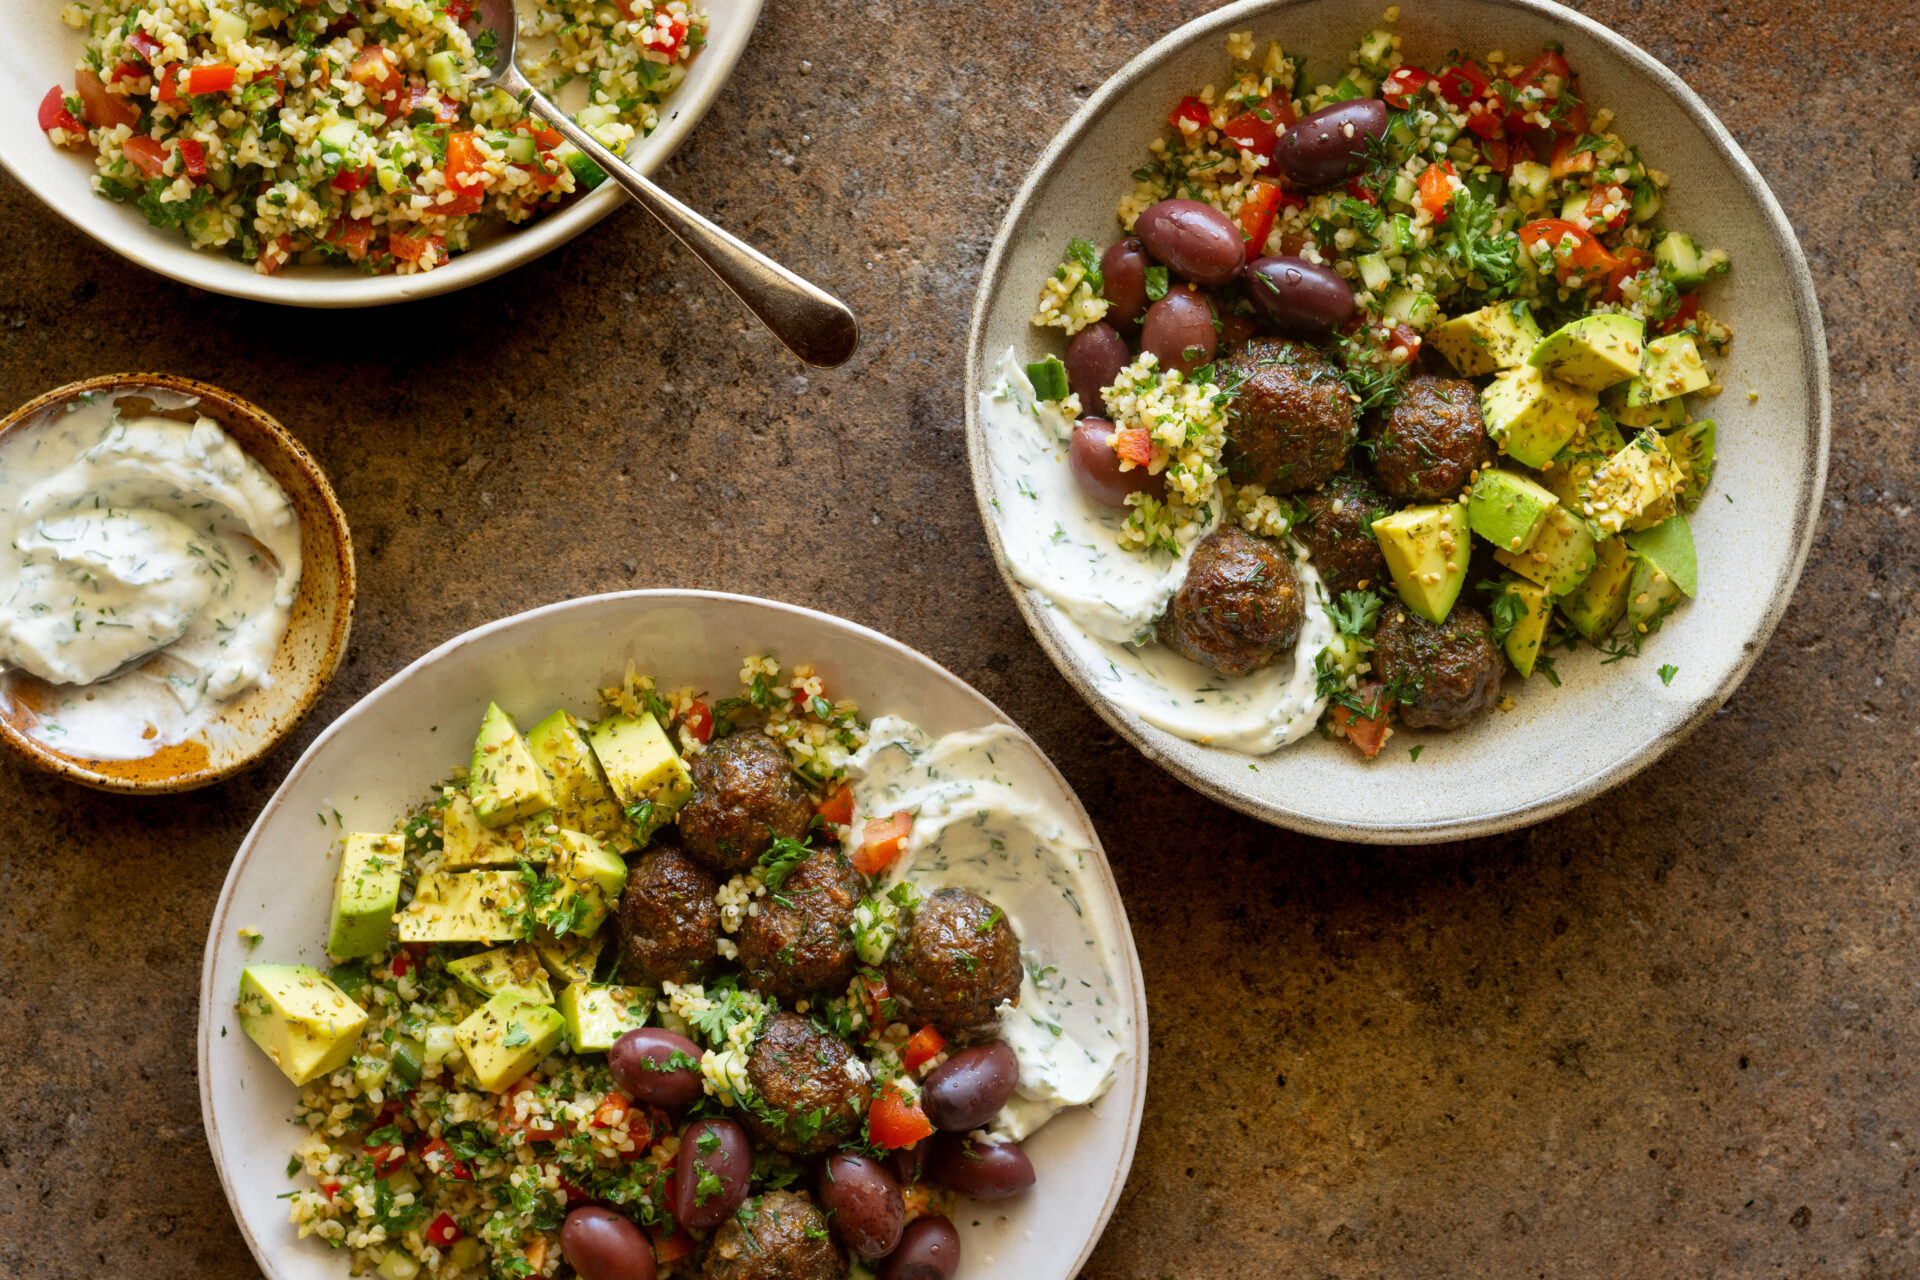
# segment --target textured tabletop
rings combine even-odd
[[[192,1051],[201,953],[217,888],[253,815],[318,728],[425,649],[479,623],[569,596],[651,584],[757,593],[841,613],[927,652],[995,699],[1048,749],[1093,813],[1129,903],[1151,1001],[1152,1085],[1132,1177],[1088,1276],[1850,1277],[1915,1275],[1920,1086],[1915,1064],[1920,636],[1920,445],[1911,408],[1920,218],[1920,22],[1906,4],[1621,0],[1584,6],[1685,76],[1746,148],[1786,209],[1813,266],[1834,359],[1832,477],[1802,587],[1772,643],[1732,702],[1672,756],[1629,785],[1561,819],[1504,838],[1423,849],[1368,849],[1307,840],[1242,819],[1157,772],[1084,707],[1030,639],[984,549],[963,455],[962,351],[969,303],[988,244],[1029,159],[1083,95],[1150,40],[1209,7],[1203,0],[970,5],[772,0],[737,79],[663,177],[679,194],[847,298],[865,321],[864,352],[838,374],[805,373],[639,211],[625,208],[567,247],[512,275],[449,298],[366,314],[299,312],[231,302],[148,275],[80,236],[10,179],[0,181],[0,406],[95,372],[160,369],[221,383],[279,415],[329,470],[357,536],[361,589],[352,653],[314,719],[254,773],[191,796],[143,801],[97,797],[0,759],[0,1261],[7,1277],[226,1280],[258,1274],[230,1219],[201,1129]]]

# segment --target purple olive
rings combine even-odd
[[[1001,1109],[1013,1093],[1018,1080],[1018,1060],[1012,1048],[1003,1041],[995,1040],[956,1052],[926,1079],[922,1094],[922,1109],[929,1120],[940,1130],[965,1132],[985,1126]]]
[[[739,1123],[723,1117],[695,1120],[682,1135],[675,1171],[675,1216],[682,1226],[699,1229],[711,1228],[726,1220],[746,1198],[753,1167],[753,1153],[747,1133]],[[702,1190],[703,1173],[713,1175]]]
[[[917,1219],[907,1227],[897,1248],[880,1267],[878,1280],[952,1280],[958,1270],[960,1258],[960,1239],[950,1220],[941,1216],[926,1216]]]
[[[628,1093],[642,1102],[666,1106],[687,1105],[702,1095],[704,1087],[700,1066],[702,1051],[691,1039],[662,1028],[638,1028],[624,1033],[609,1050],[609,1067],[617,1083]]]
[[[927,1172],[931,1180],[965,1196],[981,1200],[1002,1199],[1023,1193],[1034,1185],[1036,1176],[1031,1162],[1017,1143],[976,1142],[964,1135],[953,1133],[940,1133],[936,1137]]]
[[[1177,369],[1187,374],[1211,362],[1217,349],[1218,337],[1211,306],[1203,296],[1186,289],[1176,289],[1148,309],[1142,329],[1141,348],[1155,354],[1162,369]]]
[[[925,1170],[934,1139],[931,1135],[907,1147],[895,1148],[889,1152],[887,1162],[890,1170],[902,1186],[908,1186],[921,1180],[925,1175]]]
[[[900,1242],[905,1225],[905,1207],[900,1185],[885,1165],[867,1156],[838,1152],[828,1157],[821,1167],[818,1185],[820,1203],[829,1215],[835,1231],[852,1252],[871,1260],[891,1254]]]
[[[560,1247],[567,1264],[584,1280],[654,1280],[656,1268],[653,1246],[645,1233],[631,1221],[605,1208],[581,1206],[566,1216],[560,1231]]]
[[[1145,271],[1153,263],[1142,242],[1135,236],[1113,243],[1103,254],[1100,266],[1103,282],[1102,294],[1108,302],[1107,319],[1114,324],[1123,327],[1137,322],[1146,309],[1148,301]]]
[[[1119,468],[1120,460],[1113,445],[1114,425],[1105,418],[1082,418],[1075,426],[1069,450],[1069,467],[1084,493],[1095,501],[1109,507],[1125,508],[1127,494],[1144,491],[1158,498],[1164,498],[1165,484],[1163,475],[1150,474],[1146,467],[1137,465],[1124,471]]]
[[[1137,217],[1133,231],[1156,260],[1184,279],[1205,286],[1223,285],[1237,276],[1245,261],[1245,239],[1236,224],[1214,207],[1193,199],[1176,198],[1161,201],[1145,210]]]
[[[1253,307],[1281,329],[1294,336],[1314,337],[1337,329],[1351,319],[1356,309],[1353,288],[1336,270],[1295,256],[1261,257],[1251,264],[1241,286]]]
[[[1112,327],[1104,323],[1095,323],[1082,329],[1069,343],[1064,359],[1070,390],[1079,397],[1083,413],[1102,416],[1107,411],[1101,390],[1115,382],[1119,374],[1132,361],[1132,354],[1125,339]]]
[[[1364,170],[1371,140],[1383,137],[1388,127],[1388,109],[1379,99],[1354,99],[1324,106],[1297,121],[1280,135],[1275,148],[1274,163],[1295,183],[1310,187],[1324,187],[1338,183]]]

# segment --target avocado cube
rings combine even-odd
[[[1427,341],[1450,361],[1462,376],[1473,377],[1525,364],[1529,354],[1541,339],[1540,330],[1525,302],[1515,301],[1494,304],[1438,325],[1427,337]]]
[[[631,816],[637,810],[642,814],[640,837],[643,841],[662,825],[692,796],[693,788],[687,768],[659,723],[650,713],[635,717],[613,715],[593,725],[588,732],[590,746],[616,796]]]
[[[1639,373],[1645,340],[1643,320],[1618,313],[1596,313],[1576,319],[1542,340],[1528,356],[1528,363],[1560,381],[1593,393],[1635,377]]]
[[[1409,609],[1435,623],[1444,621],[1465,583],[1469,567],[1470,537],[1466,505],[1457,503],[1409,507],[1372,522],[1372,528],[1394,580],[1400,598]]]
[[[1519,615],[1503,640],[1504,651],[1515,671],[1523,678],[1531,677],[1554,605],[1554,599],[1544,586],[1523,579],[1509,578],[1501,583],[1500,592],[1518,602]]]
[[[1550,594],[1561,596],[1575,588],[1593,569],[1596,557],[1596,542],[1586,521],[1560,504],[1549,511],[1530,549],[1519,553],[1497,548],[1494,553],[1496,561],[1522,576],[1547,588]]]
[[[539,924],[558,935],[576,934],[587,935],[597,931],[619,898],[628,874],[624,861],[586,833],[562,829],[553,839],[551,896],[536,913]]]
[[[1716,424],[1712,419],[1692,423],[1681,430],[1664,434],[1663,439],[1674,461],[1678,476],[1679,501],[1688,511],[1697,508],[1711,479],[1715,455]]]
[[[455,1039],[466,1058],[468,1068],[484,1090],[501,1093],[527,1074],[561,1043],[566,1022],[555,1008],[529,1003],[512,994],[504,993],[495,996],[455,1029]]]
[[[1626,402],[1629,407],[1637,408],[1660,403],[1710,386],[1711,380],[1692,334],[1677,332],[1646,343],[1639,374],[1628,386]]]
[[[1649,404],[1631,405],[1627,403],[1629,390],[1634,384],[1630,381],[1609,387],[1600,396],[1601,407],[1620,425],[1630,429],[1652,428],[1664,431],[1675,430],[1687,424],[1688,416],[1684,399],[1678,397]]]
[[[1672,516],[1677,508],[1678,471],[1661,435],[1652,431],[1642,431],[1594,472],[1589,489],[1588,504],[1582,511],[1605,533],[1618,533],[1627,528],[1646,529]]]
[[[655,995],[647,989],[618,986],[599,986],[577,983],[564,988],[560,996],[559,1009],[565,1021],[567,1040],[575,1053],[606,1052],[626,1032],[643,1026]]]
[[[528,890],[518,870],[483,870],[463,873],[432,872],[419,877],[412,902],[398,914],[399,937],[402,942],[503,942],[519,938],[528,909]]]
[[[351,1058],[368,1019],[365,1010],[318,970],[306,965],[254,965],[243,968],[236,1007],[243,1030],[294,1085],[302,1085],[342,1067]]]
[[[1494,545],[1518,552],[1530,547],[1548,511],[1560,501],[1555,494],[1527,477],[1503,469],[1488,469],[1479,474],[1471,491],[1468,507],[1469,524],[1473,532]]]
[[[563,984],[587,983],[592,981],[608,936],[604,931],[589,935],[570,934],[559,935],[542,928],[535,935],[534,944],[546,970]]]
[[[1697,558],[1695,544],[1689,525],[1684,516],[1676,515],[1647,530],[1628,533],[1625,542],[1662,577],[1674,583],[1677,589],[1689,597],[1695,594],[1697,586]]]
[[[1591,642],[1597,643],[1613,631],[1625,614],[1628,600],[1628,589],[1636,557],[1620,538],[1610,538],[1598,546],[1596,567],[1581,583],[1559,601],[1560,611],[1574,629]]]
[[[1654,257],[1661,274],[1681,290],[1693,289],[1704,282],[1708,273],[1707,255],[1691,237],[1681,232],[1669,231],[1655,247]]]
[[[1665,617],[1674,610],[1685,596],[1677,583],[1641,556],[1636,561],[1628,588],[1627,618],[1630,628],[1642,635],[1658,630]]]
[[[545,848],[527,840],[521,825],[510,825],[494,831],[482,825],[467,794],[455,790],[444,799],[439,809],[443,836],[442,865],[449,869],[512,866],[524,861],[538,861],[545,857]],[[542,816],[537,813],[532,821],[539,822]]]
[[[396,835],[350,833],[345,836],[340,866],[337,872],[327,949],[330,955],[342,959],[370,956],[383,950],[398,901],[404,858],[404,842]]]
[[[609,787],[575,718],[565,711],[556,711],[529,731],[526,738],[532,756],[545,775],[556,804],[553,820],[559,827],[590,833],[622,853],[636,846],[620,804]]]
[[[1501,371],[1481,393],[1482,416],[1489,435],[1499,443],[1505,452],[1526,466],[1538,468],[1552,460],[1579,431],[1583,419],[1592,415],[1598,405],[1594,393],[1555,381],[1531,365]]]
[[[554,798],[523,739],[509,716],[496,705],[490,703],[474,747],[467,788],[481,826],[496,828],[554,807]]]
[[[532,1004],[552,1004],[554,999],[548,976],[533,945],[526,943],[488,950],[448,962],[447,970],[462,982],[484,995],[513,994]]]

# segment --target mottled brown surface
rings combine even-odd
[[[1804,585],[1745,688],[1675,756],[1620,792],[1525,834],[1438,849],[1368,850],[1303,840],[1236,816],[1155,773],[1078,702],[1029,638],[985,554],[963,461],[960,353],[968,299],[997,219],[1031,156],[1076,99],[1139,48],[1205,3],[1073,3],[1057,22],[1000,0],[973,6],[775,0],[736,85],[666,175],[672,187],[847,296],[866,321],[867,349],[845,373],[804,376],[636,212],[623,212],[543,262],[459,296],[360,317],[281,311],[200,296],[125,265],[0,179],[0,402],[96,372],[157,367],[222,383],[277,413],[329,468],[360,539],[362,594],[353,654],[313,724],[250,777],[187,798],[103,799],[0,763],[0,1182],[0,1274],[222,1280],[256,1274],[229,1218],[200,1130],[192,1048],[199,961],[215,892],[250,819],[315,729],[421,651],[479,622],[574,594],[644,584],[724,588],[826,607],[899,636],[973,681],[1037,734],[1094,812],[1130,902],[1152,1002],[1154,1084],[1131,1182],[1089,1276],[1896,1277],[1916,1274],[1916,831],[1916,505],[1920,468],[1912,411],[1920,27],[1904,5],[1610,1],[1586,6],[1690,78],[1774,184],[1813,261],[1834,354],[1834,472]]]

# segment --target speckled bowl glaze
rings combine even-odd
[[[1829,410],[1825,342],[1811,279],[1791,228],[1754,166],[1695,93],[1647,53],[1572,10],[1541,0],[1459,0],[1403,6],[1397,29],[1409,61],[1435,67],[1450,48],[1528,50],[1559,41],[1580,73],[1588,101],[1617,110],[1616,129],[1675,180],[1666,195],[1665,219],[1730,252],[1735,269],[1709,287],[1709,307],[1732,323],[1738,336],[1721,374],[1728,392],[1701,410],[1721,427],[1713,489],[1692,522],[1700,549],[1699,594],[1647,642],[1639,659],[1605,666],[1591,649],[1558,662],[1563,687],[1509,679],[1517,706],[1453,733],[1400,730],[1377,760],[1366,763],[1345,745],[1314,738],[1260,760],[1179,739],[1104,701],[1063,640],[1063,619],[1007,572],[978,397],[1009,347],[1029,361],[1054,348],[1029,322],[1040,285],[1074,235],[1105,245],[1119,235],[1114,209],[1173,102],[1202,86],[1227,82],[1227,32],[1251,30],[1261,45],[1273,38],[1313,68],[1340,67],[1357,38],[1380,21],[1377,0],[1243,0],[1181,27],[1131,61],[1076,112],[1036,161],[992,246],[973,313],[967,368],[969,454],[982,518],[1009,588],[1040,644],[1096,711],[1151,759],[1204,793],[1273,824],[1336,839],[1410,844],[1489,834],[1533,823],[1599,796],[1659,759],[1727,700],[1761,652],[1788,603],[1811,540],[1828,462]],[[1676,667],[1670,686],[1657,672]]]
[[[836,697],[852,697],[865,715],[900,714],[934,735],[1011,721],[991,702],[928,658],[878,633],[824,613],[761,599],[706,592],[655,590],[596,596],[564,602],[479,627],[430,652],[373,691],[319,735],[266,806],[233,862],[211,920],[200,991],[198,1070],[205,1134],[241,1232],[269,1280],[346,1280],[346,1259],[315,1239],[298,1240],[281,1196],[297,1184],[287,1176],[287,1156],[301,1131],[290,1119],[298,1092],[241,1031],[232,1012],[241,968],[256,959],[327,965],[324,948],[336,864],[327,856],[337,830],[385,830],[459,761],[490,700],[526,723],[556,706],[592,714],[595,692],[632,661],[669,684],[723,692],[736,687],[743,657],[760,652],[814,665]],[[1038,1187],[1017,1199],[979,1204],[955,1219],[963,1241],[961,1279],[1069,1280],[1085,1265],[1127,1181],[1145,1101],[1148,1045],[1144,985],[1122,902],[1091,823],[1065,780],[1048,764],[1031,780],[1077,822],[1096,859],[1091,873],[1121,931],[1117,990],[1133,1022],[1116,1081],[1104,1100],[1062,1113],[1023,1144],[1038,1173]],[[258,930],[259,946],[249,948],[237,931]]]
[[[316,703],[346,655],[357,582],[349,527],[324,474],[309,453],[282,425],[258,407],[218,387],[169,374],[117,374],[92,378],[47,392],[0,421],[0,433],[35,420],[84,395],[115,398],[159,391],[198,399],[195,409],[216,421],[246,453],[259,462],[287,493],[299,521],[303,565],[302,580],[287,629],[270,667],[272,683],[240,695],[217,718],[183,742],[140,760],[100,761],[60,753],[22,731],[27,709],[0,699],[0,742],[33,764],[98,790],[126,793],[182,792],[209,785],[253,764],[284,740]]]
[[[0,10],[0,165],[71,223],[126,259],[180,282],[230,296],[317,309],[374,306],[440,295],[476,284],[531,261],[574,238],[628,201],[623,190],[609,182],[561,211],[517,230],[495,230],[471,251],[430,272],[416,275],[364,276],[349,268],[293,266],[269,276],[217,252],[193,250],[179,231],[153,229],[136,207],[103,199],[91,191],[92,157],[54,148],[37,127],[37,105],[51,84],[71,85],[84,37],[61,20],[59,4],[9,3]],[[651,176],[683,143],[721,93],[744,52],[760,12],[762,0],[704,0],[711,19],[709,44],[692,63],[686,79],[664,106],[662,121],[652,134],[636,143],[627,159],[638,172]]]

